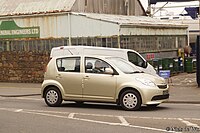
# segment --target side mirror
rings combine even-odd
[[[105,69],[104,73],[107,74],[113,75],[114,72],[112,68],[105,68]]]
[[[147,68],[148,63],[146,62],[148,61],[144,61],[143,65],[142,66],[143,68]]]
[[[145,68],[147,68],[148,63],[145,61],[141,61],[143,62],[139,62],[138,65],[139,66]]]

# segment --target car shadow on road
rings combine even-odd
[[[99,109],[106,110],[104,109],[109,110],[118,110],[122,111],[123,109],[122,110],[121,106],[115,104],[105,103],[91,103],[87,102],[82,104],[78,104],[73,102],[69,102],[64,103],[60,106],[63,107],[77,108],[92,109]],[[156,107],[151,107],[143,106],[137,111],[156,111],[165,110],[169,108],[167,107],[160,106]]]

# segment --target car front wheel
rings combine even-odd
[[[44,96],[46,104],[51,107],[56,107],[61,105],[62,101],[62,97],[60,92],[59,89],[58,89],[55,87],[51,87],[47,89]]]
[[[140,109],[142,101],[140,96],[138,92],[134,90],[127,90],[123,92],[120,97],[120,104],[121,106],[124,110],[133,111]]]

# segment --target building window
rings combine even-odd
[[[88,2],[89,1],[85,0],[85,6],[87,6]]]

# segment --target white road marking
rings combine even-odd
[[[151,119],[151,117],[141,117],[139,118],[146,119]]]
[[[130,125],[123,116],[118,116],[118,118],[121,122],[123,126],[124,125],[126,126]]]
[[[71,113],[67,116],[63,116],[51,114],[47,114],[50,113],[56,113],[52,111],[48,111],[32,110],[21,109],[5,108],[0,108],[0,110],[15,112],[31,114],[40,115],[49,117],[53,117],[69,119],[82,121],[96,123],[109,125],[116,126],[122,126],[136,128],[148,130],[163,132],[174,132],[172,131],[167,131],[162,129],[147,127],[132,125],[126,123],[128,123],[124,118],[119,116],[114,116],[120,118],[122,122],[123,123],[116,123],[100,121],[92,120],[88,119],[76,118],[73,116],[76,114],[80,114],[78,113]],[[63,112],[64,115],[67,112]],[[59,113],[61,113],[60,111]]]
[[[153,119],[157,120],[161,120],[163,118],[157,117],[153,117]]]
[[[24,110],[22,109],[18,109],[13,112],[20,112]]]
[[[72,119],[73,118],[74,118],[75,113],[70,113],[68,116],[68,118]]]
[[[81,113],[77,113],[80,115],[86,115],[93,116],[97,116],[110,117],[117,117],[114,115],[107,115],[97,114],[93,114]]]
[[[180,120],[180,118],[171,118],[155,117],[146,117],[130,116],[123,116],[121,117],[133,118],[138,119],[136,118],[141,119],[152,119],[167,120]],[[64,111],[66,112],[54,111],[39,110],[35,110],[23,109],[25,111],[34,112],[45,113],[49,113],[64,114],[69,114],[73,112],[68,112]],[[79,113],[73,113],[75,114],[84,115],[93,116],[112,117],[120,117],[116,115],[109,115],[99,114],[95,114]],[[17,110],[16,108],[0,108],[0,110],[10,111],[14,111],[13,112]],[[200,118],[181,118],[184,120],[191,120],[200,121]]]
[[[200,127],[196,124],[190,122],[182,119],[180,117],[179,119],[180,121],[185,124],[189,127],[189,126],[194,127],[196,127],[200,129]]]
[[[191,120],[200,121],[200,119],[196,118],[183,118],[186,120]]]

